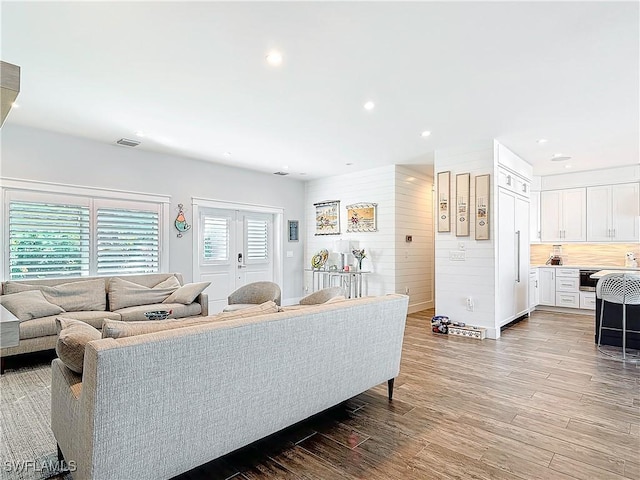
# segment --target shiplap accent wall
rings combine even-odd
[[[429,175],[422,174],[403,166],[387,166],[365,171],[309,181],[306,185],[305,204],[305,223],[307,227],[305,247],[305,269],[311,269],[311,257],[323,248],[333,251],[337,240],[349,241],[350,247],[364,248],[367,253],[362,269],[372,271],[366,278],[365,294],[376,295],[391,293],[404,293],[409,287],[410,311],[428,308],[433,295],[433,279],[431,269],[433,260],[432,209],[432,180]],[[355,203],[377,203],[377,232],[347,233],[346,206]],[[340,200],[341,235],[315,236],[315,204],[327,200]],[[305,275],[305,293],[310,293],[313,287],[311,274],[308,270]],[[407,234],[413,235],[413,241],[408,249],[404,239]]]
[[[435,299],[436,314],[449,316],[452,321],[460,321],[472,325],[486,327],[488,338],[496,338],[498,333],[495,327],[495,297],[496,293],[495,278],[495,224],[496,216],[494,188],[495,183],[494,150],[492,143],[487,142],[486,146],[477,146],[471,149],[440,150],[435,152],[434,175],[437,183],[437,172],[451,171],[451,205],[455,205],[455,186],[456,174],[471,173],[470,192],[470,237],[457,237],[455,233],[455,211],[451,210],[452,224],[451,233],[435,233],[435,276],[436,280]],[[474,224],[475,200],[475,176],[491,173],[490,184],[490,240],[476,241]],[[462,245],[466,256],[466,261],[452,261],[449,256],[451,251],[458,251]],[[471,296],[474,306],[474,311],[467,311],[466,298]]]
[[[433,175],[419,173],[412,169],[402,166],[396,166],[396,207],[395,218],[396,240],[396,293],[406,293],[408,288],[410,299],[410,313],[433,307],[434,303],[434,248],[433,193]],[[412,235],[412,243],[406,242],[406,235]]]

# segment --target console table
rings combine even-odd
[[[326,270],[306,269],[312,273],[312,288],[314,292],[321,289],[336,286],[340,286],[346,289],[347,294],[347,298],[352,298],[361,297],[363,292],[363,276],[372,272],[366,271],[336,271]]]
[[[19,328],[20,320],[0,304],[0,348],[14,347],[19,345]],[[5,358],[4,356],[0,358],[0,374],[4,372],[4,362]]]

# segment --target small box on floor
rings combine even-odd
[[[448,329],[448,334],[462,336],[470,338],[479,339],[484,339],[486,336],[486,328],[482,327],[466,326],[457,326],[451,325]]]

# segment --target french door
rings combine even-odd
[[[222,310],[227,304],[228,295],[241,286],[258,281],[274,281],[274,215],[270,213],[216,208],[200,207],[198,213],[198,266],[200,281],[210,281],[211,283],[207,290],[209,297],[209,313],[214,314]]]

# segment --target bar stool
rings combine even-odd
[[[620,304],[622,305],[622,360],[627,361],[626,346],[626,335],[627,331],[626,316],[626,305],[640,305],[640,276],[632,275],[621,273],[615,273],[606,275],[599,279],[596,286],[596,296],[601,299],[600,322],[598,334],[598,350],[605,355],[614,356],[612,354],[602,350],[601,345],[602,329],[615,330],[620,329],[609,327],[603,327],[604,319],[604,310],[605,302]],[[633,361],[639,358],[634,356]]]

